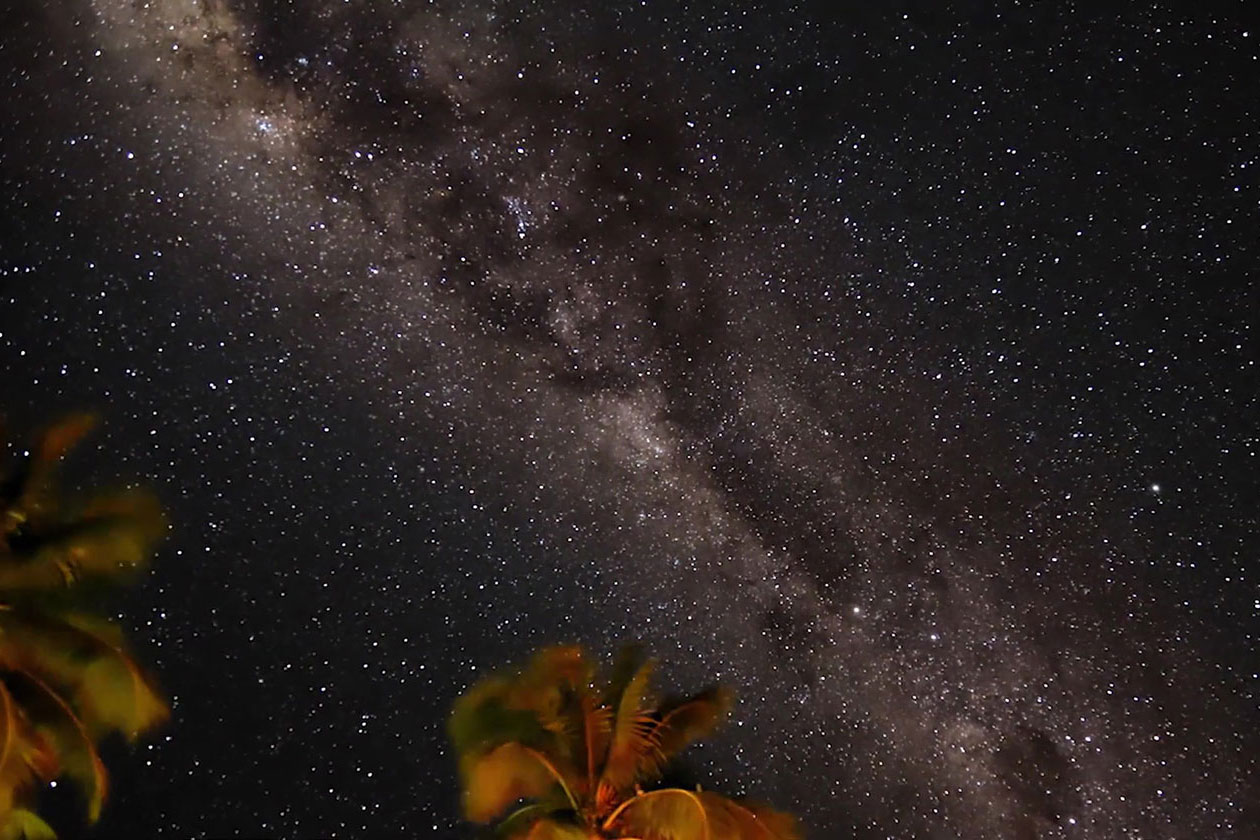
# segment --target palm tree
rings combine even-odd
[[[731,708],[729,691],[715,686],[688,698],[653,704],[650,684],[655,665],[634,646],[622,650],[608,679],[597,685],[595,669],[580,647],[566,646],[541,649],[520,672],[484,678],[458,699],[449,722],[449,733],[459,764],[464,816],[477,823],[498,821],[498,835],[523,840],[589,840],[600,837],[627,840],[800,840],[794,818],[761,806],[737,802],[709,791],[665,788],[645,792],[640,786],[658,779],[668,761],[694,741],[710,733]],[[522,799],[526,803],[505,817],[508,808]]]
[[[165,531],[164,515],[152,495],[134,490],[97,495],[81,506],[68,506],[56,492],[56,470],[62,458],[95,424],[89,415],[72,416],[48,429],[17,468],[0,478],[0,840],[51,838],[54,832],[32,809],[40,786],[62,776],[78,784],[85,796],[88,820],[97,820],[106,794],[107,775],[96,745],[106,734],[120,733],[132,740],[167,717],[168,708],[128,651],[120,627],[92,610],[93,599],[141,569]]]

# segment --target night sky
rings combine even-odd
[[[0,15],[0,378],[9,429],[29,429],[67,409],[98,408],[106,422],[73,463],[75,481],[143,480],[159,491],[176,525],[144,585],[115,605],[174,704],[173,722],[137,749],[110,754],[115,790],[94,837],[465,837],[443,725],[452,700],[482,674],[547,643],[576,639],[602,652],[642,639],[677,688],[723,680],[741,696],[730,725],[687,759],[682,777],[799,813],[814,840],[833,838],[1254,838],[1260,821],[1260,480],[1257,341],[1260,247],[1260,26],[1215,4],[998,3],[783,3],[70,0],[4,3]]]

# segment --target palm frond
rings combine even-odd
[[[79,412],[65,416],[47,428],[40,436],[35,451],[35,460],[44,463],[54,463],[62,458],[99,424],[98,416],[90,412]]]
[[[649,659],[643,646],[638,643],[630,643],[622,646],[615,655],[602,695],[602,703],[610,707],[615,707],[631,681]]]
[[[54,746],[33,727],[27,715],[4,681],[0,678],[0,725],[3,729],[0,740],[0,814],[4,814],[14,805],[15,799],[38,783],[50,781],[58,774],[59,762]]]
[[[0,587],[10,599],[25,591],[51,590],[73,586],[84,579],[116,579],[143,568],[157,543],[166,533],[166,521],[158,501],[149,493],[134,490],[97,497],[78,515],[63,523],[48,523],[38,529],[27,528],[9,538],[7,555],[0,565]]]
[[[801,840],[800,829],[793,817],[761,806],[749,806],[712,792],[704,791],[696,793],[708,814],[714,837],[732,840]]]
[[[641,756],[655,748],[655,743],[650,737],[655,722],[649,712],[649,695],[651,678],[655,668],[654,660],[647,660],[641,664],[635,673],[626,684],[616,704],[616,711],[613,719],[611,739],[601,778],[601,785],[616,791],[628,789],[634,782]]]
[[[624,651],[606,689],[596,695],[591,667],[579,648],[545,648],[516,674],[492,676],[476,684],[457,701],[448,727],[459,759],[465,813],[471,821],[491,821],[521,799],[527,803],[502,821],[496,836],[510,840],[584,840],[597,836],[615,836],[627,840],[799,840],[800,835],[791,817],[759,806],[740,804],[714,794],[673,789],[643,793],[634,782],[657,774],[667,759],[712,730],[733,705],[730,692],[716,687],[655,710],[650,695],[655,663],[633,648]]]
[[[99,817],[108,786],[108,776],[88,727],[75,710],[57,691],[37,675],[29,672],[9,672],[7,685],[28,715],[35,729],[52,747],[59,763],[59,772],[73,781],[80,787],[85,798],[89,820],[95,822]]]
[[[485,753],[467,756],[461,763],[461,778],[464,795],[463,804],[465,816],[471,821],[485,823],[494,819],[515,802],[522,799],[537,799],[545,797],[564,782],[541,754],[517,743],[505,743]]]
[[[448,733],[458,757],[481,751],[487,748],[513,741],[532,746],[544,746],[548,741],[548,734],[532,708],[515,706],[513,680],[504,677],[492,676],[479,681],[457,700],[448,723]]]
[[[76,694],[77,706],[97,736],[109,731],[117,731],[133,742],[143,733],[161,724],[169,718],[170,708],[154,688],[152,680],[140,667],[136,660],[118,645],[98,636],[102,645],[107,646],[109,653],[94,660],[84,672]],[[76,616],[80,631],[86,633],[93,633],[85,616]]]
[[[551,646],[538,651],[514,683],[512,702],[517,707],[530,709],[537,717],[540,724],[555,737],[555,745],[571,762],[580,763],[583,724],[580,698],[589,692],[594,669],[579,646]]]
[[[639,795],[627,801],[604,822],[603,828],[647,840],[801,840],[802,836],[795,820],[789,816],[760,806],[748,806],[711,792],[669,788]]]
[[[569,804],[561,798],[525,805],[515,811],[495,826],[493,836],[499,840],[527,840],[531,838],[552,837],[567,837],[571,831],[577,828],[573,822],[574,815]],[[586,837],[581,832],[579,837]]]
[[[48,824],[32,811],[22,808],[15,808],[8,811],[0,810],[0,840],[56,840],[56,834]]]
[[[110,622],[80,613],[47,614],[25,610],[0,610],[0,666],[32,674],[58,689],[65,689],[71,704],[95,737],[117,730],[131,739],[165,720],[170,710],[154,688],[151,680],[123,646],[122,630]]]
[[[640,754],[636,770],[641,779],[655,779],[663,772],[665,764],[692,743],[710,734],[722,721],[733,706],[733,693],[725,687],[714,686],[684,700],[666,705],[660,710],[646,738],[650,748]]]
[[[81,413],[67,416],[49,427],[39,436],[31,454],[6,489],[5,502],[8,523],[5,528],[6,534],[14,526],[27,523],[38,523],[57,513],[58,503],[54,492],[56,471],[59,461],[97,424],[96,416],[89,414]]]
[[[534,823],[529,832],[523,836],[523,840],[588,840],[589,834],[579,826],[550,819],[543,819]]]
[[[592,693],[588,692],[581,697],[583,724],[583,742],[586,764],[586,778],[582,793],[588,797],[595,793],[610,743],[612,731],[612,711],[608,706],[600,705]]]
[[[56,479],[60,461],[96,424],[95,416],[83,414],[68,417],[44,431],[17,470],[0,480],[0,840],[50,837],[51,829],[29,810],[34,782],[63,775],[76,782],[86,797],[89,820],[97,820],[106,794],[107,776],[95,742],[107,733],[117,731],[132,739],[169,716],[169,709],[127,649],[122,631],[116,624],[84,610],[92,596],[143,566],[166,530],[166,519],[155,496],[138,490],[101,494],[83,505],[67,506],[57,494]]]
[[[540,648],[531,659],[522,676],[522,685],[544,687],[564,685],[577,687],[588,685],[593,675],[593,667],[580,646],[572,645],[559,645]]]
[[[633,836],[642,840],[735,840],[712,833],[708,812],[699,794],[678,788],[667,788],[638,795],[626,801],[605,820],[602,827],[605,832],[615,831],[619,834]]]

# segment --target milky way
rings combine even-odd
[[[127,615],[178,703],[169,735],[121,765],[104,831],[155,835],[462,835],[442,736],[444,710],[478,673],[552,640],[579,639],[603,650],[635,637],[658,649],[679,685],[724,679],[742,696],[732,725],[686,764],[686,779],[799,812],[815,837],[1245,837],[1256,819],[1254,646],[1257,621],[1254,359],[1256,184],[1255,34],[1223,22],[1164,12],[1098,19],[1040,13],[908,14],[609,6],[588,14],[499,3],[93,2],[65,14],[7,12],[3,72],[17,119],[4,128],[3,348],[11,414],[26,421],[88,402],[111,421],[97,468],[147,476],[169,500],[180,528]]]

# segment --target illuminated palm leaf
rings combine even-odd
[[[159,503],[149,494],[138,490],[100,496],[73,520],[35,530],[25,525],[9,537],[6,561],[0,565],[0,590],[8,594],[24,590],[50,590],[74,585],[84,580],[118,578],[141,569],[167,528]]]
[[[169,710],[137,663],[124,648],[121,629],[102,619],[80,613],[44,613],[27,610],[0,611],[0,666],[33,674],[65,694],[94,737],[116,730],[133,740],[142,732],[164,721]]]
[[[717,685],[690,698],[662,708],[645,738],[650,748],[641,753],[636,768],[636,774],[641,781],[658,778],[663,771],[665,764],[692,743],[712,733],[730,711],[734,698],[729,689]]]
[[[743,805],[715,794],[670,789],[643,794],[635,785],[659,774],[665,762],[695,740],[711,732],[731,707],[731,694],[723,688],[711,688],[682,701],[655,708],[650,698],[654,664],[634,648],[623,652],[606,686],[597,693],[591,666],[578,648],[547,648],[516,674],[491,676],[474,685],[456,703],[448,727],[459,763],[465,813],[471,821],[492,821],[521,799],[528,802],[500,822],[497,835],[512,840],[594,840],[605,837],[626,840],[800,840],[793,818],[757,806]]]
[[[0,814],[8,814],[0,818],[0,840],[56,840],[56,834],[48,824],[32,811],[22,808],[16,808],[6,812],[0,811]]]
[[[540,799],[551,793],[561,782],[548,760],[537,751],[516,743],[506,743],[484,753],[468,757],[461,766],[464,795],[464,814],[470,821],[485,823],[493,820],[514,803],[522,799]]]
[[[5,534],[25,525],[36,526],[55,517],[59,510],[59,501],[55,492],[56,466],[66,453],[95,427],[97,421],[94,415],[83,413],[69,416],[45,430],[33,448],[30,456],[10,479],[4,481],[5,489],[0,504],[4,505],[6,517]]]
[[[44,681],[29,673],[5,675],[7,684],[29,717],[35,729],[54,751],[58,763],[56,775],[74,781],[85,797],[89,819],[93,821],[99,818],[108,786],[107,774],[94,740],[87,727],[68,701]]]
[[[588,840],[589,834],[581,827],[548,819],[544,819],[535,822],[528,833],[523,836],[523,840]]]
[[[497,825],[494,832],[495,836],[501,840],[566,840],[570,838],[587,838],[584,830],[571,822],[572,812],[568,810],[567,803],[553,801],[528,805],[518,809]]]
[[[714,793],[671,788],[641,794],[627,801],[604,822],[604,829],[643,840],[800,840],[801,835],[795,821],[789,816],[763,808],[750,808]]]
[[[25,462],[0,484],[0,726],[0,839],[50,837],[52,831],[34,814],[24,807],[36,784],[62,776],[76,783],[85,796],[89,820],[98,819],[107,789],[107,775],[95,744],[112,731],[132,739],[166,718],[169,710],[128,650],[120,627],[91,611],[88,597],[143,567],[167,528],[159,503],[149,494],[135,490],[102,495],[79,508],[67,508],[55,492],[58,461],[96,424],[90,415],[77,415],[50,428],[33,447]]]
[[[37,783],[49,781],[57,775],[59,765],[57,753],[52,744],[31,723],[28,715],[3,682],[0,682],[0,816],[12,810],[18,795],[30,790]]]
[[[581,788],[582,795],[589,798],[595,793],[611,740],[613,715],[611,708],[600,705],[594,696],[589,692],[580,697],[586,767],[586,775]]]
[[[642,663],[626,683],[617,699],[611,741],[600,784],[606,790],[619,792],[627,789],[634,783],[641,757],[656,747],[651,737],[655,722],[650,713],[649,691],[655,662],[648,660]]]
[[[510,707],[510,696],[513,688],[511,679],[504,677],[489,677],[478,682],[457,700],[448,723],[448,735],[457,754],[462,755],[507,741],[540,744],[546,732],[530,709]]]

